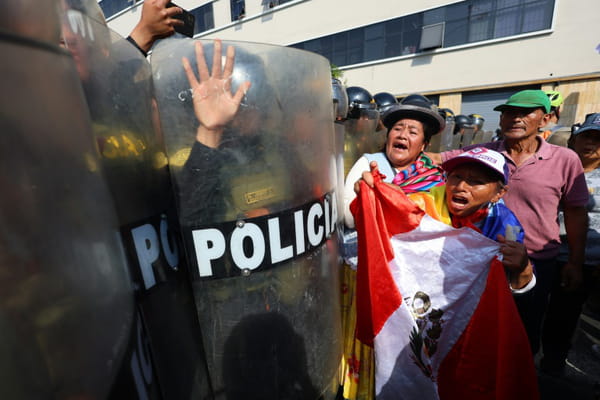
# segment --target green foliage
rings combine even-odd
[[[343,72],[338,66],[334,64],[330,64],[331,70],[331,74],[332,78],[335,78],[340,80],[341,81],[343,77]]]

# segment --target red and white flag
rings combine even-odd
[[[371,188],[362,182],[360,193],[351,206],[358,234],[357,313],[357,338],[375,349],[375,386],[377,399],[478,399],[539,399],[536,373],[527,337],[510,291],[501,262],[496,259],[500,244],[469,228],[455,229],[428,216],[405,195],[382,182],[379,174],[375,173],[375,187]]]

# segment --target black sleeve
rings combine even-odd
[[[144,57],[147,57],[147,53],[143,50],[140,47],[131,36],[129,36],[125,39],[129,42],[142,53]]]
[[[217,221],[223,209],[224,200],[220,180],[220,171],[224,161],[224,155],[222,151],[208,147],[196,141],[190,153],[189,157],[184,166],[178,183],[179,193],[179,206],[182,223],[187,226],[196,225]]]

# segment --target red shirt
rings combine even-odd
[[[525,234],[524,242],[531,257],[539,259],[548,259],[557,257],[560,245],[558,215],[558,209],[561,204],[572,206],[586,206],[588,199],[588,193],[583,170],[580,160],[576,153],[570,149],[550,144],[538,137],[540,145],[536,153],[518,167],[508,154],[504,145],[504,141],[500,141],[467,146],[461,150],[453,150],[441,153],[442,161],[452,158],[467,150],[477,147],[485,147],[499,152],[504,155],[509,169],[508,191],[503,198],[506,204],[518,218],[524,228]]]

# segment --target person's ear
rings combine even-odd
[[[492,197],[491,202],[494,203],[498,202],[506,193],[508,188],[508,186],[499,184],[498,182],[498,189],[495,195]]]
[[[544,114],[540,121],[538,125],[538,128],[540,128],[544,126],[550,121],[551,115],[550,113],[544,113]]]

